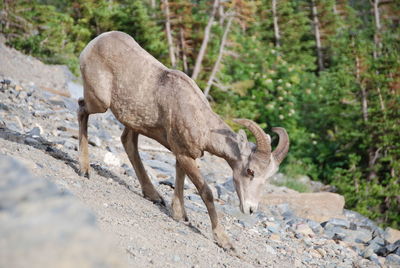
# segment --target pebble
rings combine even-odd
[[[325,250],[321,247],[316,247],[315,250],[323,257],[325,257],[327,254]]]
[[[31,137],[36,138],[40,137],[40,136],[43,131],[43,130],[41,131],[40,127],[35,127],[31,129],[28,133],[28,135],[33,136]]]
[[[89,138],[89,144],[93,145],[94,146],[100,147],[102,146],[102,142],[100,138],[96,136],[93,136]]]
[[[295,227],[295,232],[298,233],[299,233],[305,236],[314,237],[315,235],[315,234],[311,228],[310,228],[308,224],[302,223],[304,224],[300,224]]]
[[[321,258],[321,254],[319,254],[319,252],[313,249],[310,250],[310,255],[315,258]]]
[[[303,238],[301,241],[305,244],[304,245],[308,246],[306,247],[311,247],[313,245],[311,239],[307,238]]]
[[[118,166],[119,168],[120,164],[121,166],[119,158],[112,153],[110,152],[106,152],[104,156],[104,157],[103,161],[108,165],[114,166]]]
[[[272,233],[269,237],[270,240],[272,241],[279,242],[281,241],[281,237],[280,235],[276,233]]]
[[[277,254],[275,249],[271,246],[267,244],[265,246],[265,252],[269,253],[270,254],[275,255]]]
[[[174,255],[173,257],[173,261],[176,262],[180,262],[181,258],[177,255]]]

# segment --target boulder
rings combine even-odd
[[[283,194],[273,193],[264,195],[260,203],[261,208],[264,206],[283,204],[287,203],[297,216],[313,220],[313,221],[322,222],[326,221],[332,218],[344,218],[343,214],[343,210],[345,202],[344,197],[338,194],[327,192],[322,192],[318,193],[299,193]]]
[[[400,256],[393,254],[391,254],[387,256],[385,262],[386,267],[392,268],[393,266],[393,268],[398,267],[400,267]]]
[[[56,185],[44,179],[34,177],[18,162],[12,158],[0,154],[0,205],[0,267],[125,267],[121,252],[116,248],[113,240],[98,229],[96,219],[93,213],[82,205],[76,198],[67,192],[59,190]]]
[[[388,227],[385,229],[384,238],[390,243],[394,243],[399,240],[400,240],[400,232],[399,230]]]

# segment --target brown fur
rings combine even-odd
[[[122,135],[121,140],[141,184],[144,196],[152,201],[164,203],[148,177],[139,156],[137,144],[139,134],[155,139],[175,154],[177,161],[176,187],[172,204],[173,218],[187,220],[183,199],[183,184],[186,173],[194,184],[206,205],[210,216],[214,238],[221,247],[229,249],[233,247],[218,221],[211,191],[198,170],[195,159],[203,155],[205,150],[227,160],[233,170],[236,189],[241,203],[242,212],[251,213],[255,208],[254,201],[246,202],[252,198],[259,199],[258,193],[254,194],[248,189],[253,188],[258,189],[265,181],[266,177],[275,172],[279,164],[271,155],[271,159],[263,159],[263,165],[251,159],[252,147],[243,133],[236,134],[212,111],[208,102],[194,81],[182,72],[168,69],[138,45],[129,35],[119,32],[109,32],[101,35],[90,42],[80,55],[81,70],[84,82],[84,100],[79,101],[80,108],[78,114],[80,130],[79,139],[81,173],[88,175],[89,167],[87,137],[87,121],[90,114],[101,113],[110,108],[118,120],[126,127]],[[251,165],[257,168],[256,183],[251,183],[245,171]]]

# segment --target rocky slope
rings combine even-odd
[[[208,154],[198,161],[201,171],[213,189],[221,221],[237,248],[237,255],[225,252],[213,242],[207,211],[191,182],[186,183],[185,200],[190,223],[177,222],[172,219],[168,208],[173,193],[174,165],[175,161],[173,155],[155,141],[141,137],[139,146],[144,163],[154,183],[168,203],[167,208],[156,206],[142,197],[140,187],[119,140],[123,128],[109,112],[101,115],[91,115],[89,123],[91,178],[87,179],[77,175],[77,139],[76,100],[55,93],[59,92],[40,87],[40,83],[30,83],[0,69],[0,148],[1,162],[11,161],[15,167],[22,165],[35,176],[27,175],[33,183],[52,185],[37,191],[37,199],[30,200],[32,188],[28,183],[13,183],[16,177],[8,176],[10,169],[1,167],[0,192],[0,232],[20,235],[0,235],[0,257],[4,267],[22,267],[15,252],[29,252],[51,242],[54,249],[65,247],[65,240],[57,238],[65,236],[63,226],[69,226],[78,233],[82,230],[91,230],[86,248],[93,248],[92,254],[79,255],[102,263],[105,267],[128,266],[141,267],[398,267],[400,263],[400,241],[395,230],[382,230],[371,221],[351,211],[343,212],[339,197],[321,193],[319,199],[310,198],[285,188],[270,185],[264,190],[272,198],[265,198],[260,212],[250,216],[241,215],[237,207],[237,198],[233,188],[230,169],[223,160]],[[339,213],[324,215],[324,219],[314,218],[307,214],[314,207],[313,214],[318,216],[318,205],[324,203],[339,206]],[[87,207],[95,217],[94,221],[80,220],[75,211],[70,212],[66,207],[75,205],[84,212]],[[56,207],[41,201],[41,207],[28,205],[36,200],[45,200],[48,195],[61,199]],[[32,257],[37,254],[25,254],[31,265],[40,267],[43,263]],[[308,209],[303,215],[300,208],[292,205],[308,199]],[[43,246],[43,258],[51,263],[52,254]],[[71,258],[66,261],[77,264],[80,258]],[[105,247],[96,248],[100,243],[92,241],[102,241]],[[68,199],[62,195],[53,193],[68,193]],[[49,77],[43,76],[39,79],[45,81]],[[41,66],[32,67],[40,72]],[[325,211],[333,210],[326,206]],[[46,241],[41,244],[36,241]]]

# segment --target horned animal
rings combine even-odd
[[[236,119],[236,123],[244,126],[255,136],[256,146],[247,140],[246,133],[242,129],[236,133],[216,114],[212,110],[206,98],[194,81],[182,72],[169,69],[144,50],[130,35],[121,32],[113,31],[99,35],[87,45],[80,55],[80,64],[84,88],[84,98],[79,100],[78,120],[79,124],[79,159],[81,175],[89,177],[88,138],[87,130],[89,114],[103,113],[110,109],[118,120],[125,126],[121,137],[121,141],[140,183],[144,197],[154,202],[165,204],[164,200],[154,187],[146,172],[138,152],[138,136],[143,135],[154,139],[171,151],[176,158],[176,174],[174,194],[171,205],[172,217],[176,220],[188,220],[184,205],[183,190],[185,175],[192,181],[205,204],[210,217],[213,236],[217,244],[225,249],[233,249],[233,245],[218,220],[212,192],[200,172],[195,160],[203,155],[204,151],[225,159],[232,169],[234,185],[240,202],[240,210],[244,213],[251,214],[256,210],[266,179],[274,174],[289,150],[289,140],[287,132],[282,128],[271,128],[279,137],[279,142],[275,150],[271,151],[271,138],[253,121],[246,119]]]

